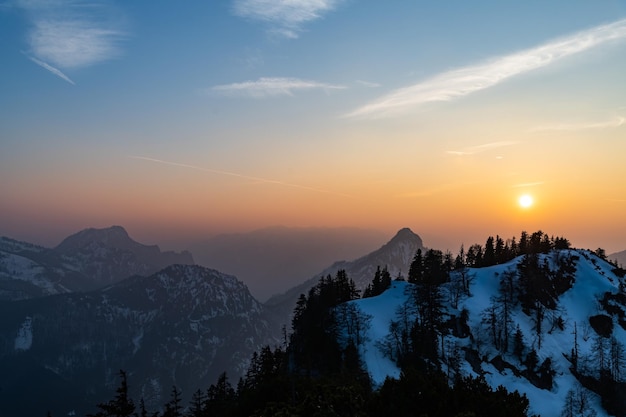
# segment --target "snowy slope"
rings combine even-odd
[[[464,308],[469,314],[468,323],[472,336],[463,338],[453,336],[449,331],[444,336],[444,346],[457,348],[461,351],[473,351],[478,353],[480,364],[470,363],[470,355],[461,355],[461,373],[465,375],[483,375],[493,388],[502,385],[510,391],[518,391],[525,394],[530,400],[531,412],[544,416],[560,416],[569,390],[586,392],[590,406],[600,416],[609,415],[602,407],[598,396],[582,387],[570,370],[572,364],[569,359],[574,345],[574,330],[576,326],[579,355],[579,371],[594,375],[594,342],[599,338],[590,324],[589,317],[601,314],[612,317],[613,325],[612,334],[622,345],[626,345],[626,332],[620,323],[618,310],[626,311],[625,307],[614,301],[612,305],[618,306],[611,316],[599,301],[607,294],[620,294],[620,278],[613,273],[614,267],[588,251],[566,250],[540,256],[540,261],[555,267],[557,258],[570,257],[577,260],[573,286],[559,296],[555,310],[546,310],[540,338],[537,334],[534,317],[527,315],[518,304],[511,311],[512,324],[510,334],[511,340],[517,325],[523,333],[527,352],[535,348],[540,364],[547,358],[551,358],[555,373],[552,389],[540,389],[520,373],[525,368],[509,347],[508,352],[496,349],[490,341],[490,336],[483,319],[486,311],[498,295],[501,277],[505,274],[515,272],[521,256],[505,264],[468,271],[473,278],[469,295],[462,298],[456,308],[452,308],[449,295],[450,284],[444,284],[443,297],[447,314],[458,318]],[[411,292],[413,285],[405,282],[394,281],[391,288],[377,297],[351,301],[364,313],[372,317],[365,342],[360,348],[362,359],[375,384],[380,385],[387,376],[398,378],[400,371],[395,363],[383,354],[380,347],[389,333],[390,321],[399,319],[395,313],[402,304],[412,302]],[[562,317],[563,329],[551,325],[551,317]],[[499,355],[510,368],[501,366],[497,369]],[[442,371],[447,372],[446,360],[441,358]]]

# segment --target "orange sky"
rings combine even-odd
[[[247,231],[272,225],[333,227],[348,226],[383,230],[391,236],[404,226],[421,235],[426,245],[456,251],[461,244],[482,243],[490,234],[508,237],[538,230],[567,237],[578,247],[626,250],[626,7],[622,2],[576,3],[560,0],[544,4],[457,3],[464,13],[451,14],[448,7],[436,3],[336,2],[319,9],[319,3],[306,3],[314,12],[242,18],[220,3],[186,2],[184,6],[164,4],[147,16],[126,5],[79,10],[74,2],[16,2],[0,7],[0,27],[6,28],[6,41],[0,44],[3,67],[0,92],[0,235],[51,245],[82,228],[122,225],[138,240],[166,247],[224,232]],[[534,196],[534,206],[522,211],[516,201],[523,192]],[[44,15],[50,32],[38,33]],[[71,31],[93,26],[95,30],[80,34]]]

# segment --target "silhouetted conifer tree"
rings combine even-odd
[[[408,282],[413,283],[418,283],[422,281],[423,271],[423,266],[422,249],[418,248],[410,265],[408,276]]]
[[[101,403],[96,406],[101,410],[89,417],[130,417],[135,411],[135,406],[133,400],[128,395],[128,389],[126,372],[122,370],[119,371],[120,381],[120,385],[117,389],[115,398],[107,403]]]

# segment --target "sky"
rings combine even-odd
[[[147,243],[183,242],[229,232],[244,232],[268,226],[372,228],[392,233],[408,226],[430,247],[455,250],[493,235],[510,237],[524,230],[568,237],[577,248],[605,248],[608,253],[626,249],[626,1],[451,2],[352,0],[239,0],[167,2],[146,1],[0,0],[0,235],[50,246],[82,228],[124,225],[134,239]],[[518,201],[524,194],[532,204],[523,208]]]

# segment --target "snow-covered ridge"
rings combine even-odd
[[[458,371],[463,375],[483,375],[493,388],[502,385],[509,390],[524,393],[530,400],[531,412],[546,416],[560,416],[567,402],[571,402],[576,395],[586,399],[589,413],[595,411],[599,417],[609,414],[602,408],[599,396],[582,386],[575,374],[598,377],[598,349],[604,349],[608,361],[613,348],[626,346],[626,307],[623,303],[626,279],[615,274],[615,267],[589,251],[577,250],[562,250],[538,255],[538,263],[555,272],[564,259],[575,266],[571,287],[558,296],[555,308],[543,311],[538,331],[537,313],[526,313],[518,301],[513,300],[508,313],[510,322],[496,330],[502,339],[503,332],[509,332],[508,346],[494,347],[489,312],[496,307],[501,297],[500,282],[506,277],[519,276],[518,267],[524,257],[519,257],[507,263],[484,268],[470,269],[466,271],[471,278],[470,290],[455,301],[454,282],[442,284],[442,297],[446,317],[460,317],[465,310],[470,334],[462,337],[445,330],[440,344],[439,353],[442,370],[451,375]],[[394,281],[391,288],[377,297],[351,301],[366,315],[371,316],[370,326],[364,338],[365,342],[359,347],[363,361],[375,384],[381,385],[387,376],[397,378],[400,372],[398,367],[381,348],[389,338],[391,321],[399,321],[398,310],[413,303],[413,285],[402,281]],[[539,383],[528,375],[524,361],[531,351],[536,352],[538,364],[550,363],[554,374],[551,386],[547,388],[538,388]],[[523,338],[522,359],[513,352],[513,337],[518,328]],[[600,336],[592,323],[599,316],[610,329],[610,335]],[[626,360],[623,356],[620,363],[611,365],[626,377]],[[577,350],[576,371],[573,364],[573,349],[575,345]],[[459,360],[459,364],[453,364],[452,356]]]

